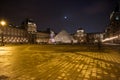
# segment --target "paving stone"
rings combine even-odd
[[[8,76],[6,77],[10,80],[120,80],[120,54],[118,53],[112,53],[114,52],[108,53],[88,52],[82,52],[82,51],[75,53],[77,52],[65,52],[52,50],[54,51],[47,49],[49,50],[41,50],[45,48],[45,46],[43,47],[41,45],[35,46],[30,45],[28,46],[12,46],[10,51],[8,50],[3,50],[2,53],[0,53],[0,80],[5,77],[1,77],[3,75]],[[17,50],[17,51],[14,50],[18,49]],[[62,50],[62,47],[61,48]],[[32,49],[34,50],[31,50]]]

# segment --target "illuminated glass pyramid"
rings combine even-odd
[[[58,43],[70,43],[74,40],[72,36],[67,32],[64,30],[62,30],[62,31],[58,33],[55,37],[55,42]]]

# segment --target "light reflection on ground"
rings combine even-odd
[[[12,55],[12,52],[11,51],[15,50],[11,47],[0,47],[0,55]]]
[[[89,49],[88,51],[86,50],[82,51],[82,49],[87,49],[87,47],[76,46],[58,45],[60,46],[50,45],[45,45],[47,46],[39,45],[24,45],[22,46],[16,46],[8,47],[10,46],[4,47],[0,47],[0,71],[0,79],[7,80],[7,79],[10,80],[104,80],[119,80],[120,78],[120,54],[116,52],[111,50],[111,51],[108,50],[104,52],[105,51],[101,52],[95,50],[97,49],[93,49],[96,51],[91,52]]]

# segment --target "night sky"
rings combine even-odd
[[[4,18],[5,19],[10,23],[17,25],[20,25],[25,19],[26,18],[32,18],[36,23],[39,30],[46,30],[46,28],[50,28],[56,32],[58,32],[64,29],[70,33],[71,33],[75,32],[78,28],[82,28],[85,29],[86,32],[99,32],[103,31],[109,22],[109,17],[112,11],[114,10],[117,0],[3,0],[1,1],[0,2],[0,19]]]

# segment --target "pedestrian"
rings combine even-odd
[[[98,46],[98,50],[101,50],[101,41],[99,39],[97,45]]]

